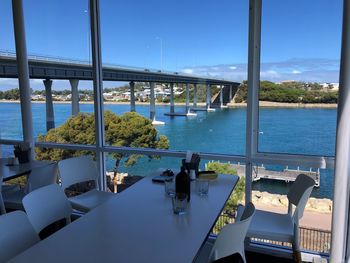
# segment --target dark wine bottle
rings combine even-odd
[[[190,178],[184,166],[181,166],[181,170],[180,173],[177,174],[175,180],[175,187],[176,193],[182,193],[187,194],[187,199],[188,203],[190,200],[190,196],[191,192],[190,187]]]

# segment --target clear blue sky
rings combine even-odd
[[[164,70],[177,71],[223,77],[239,80],[246,78],[247,49],[248,41],[248,0],[165,0],[101,0],[101,13],[103,57],[104,63],[110,63],[124,65],[159,69],[161,65],[160,50],[163,42],[163,54],[162,58]],[[265,0],[263,8],[262,35],[262,78],[274,80],[308,78],[312,81],[337,81],[340,47],[342,0]],[[28,52],[88,60],[88,33],[87,0],[24,0]],[[0,0],[0,49],[15,50],[14,42],[11,7],[11,0]]]

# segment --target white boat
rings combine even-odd
[[[165,125],[165,122],[154,120],[152,122],[153,125]]]
[[[198,115],[196,113],[188,112],[187,112],[186,116],[189,117],[193,117]]]

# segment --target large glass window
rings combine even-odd
[[[22,130],[21,114],[19,100],[18,78],[0,77],[0,139],[16,139],[21,140],[23,139]],[[0,25],[1,23],[0,32],[0,58],[5,57],[15,60],[16,57],[15,48],[13,21],[12,10],[12,5],[10,0],[6,0],[0,2]]]
[[[35,141],[44,142],[54,142],[68,144],[95,144],[94,107],[94,97],[92,81],[91,52],[90,25],[88,7],[89,1],[85,0],[63,5],[61,1],[37,1],[36,5],[25,3],[24,8],[25,15],[28,56],[32,72],[30,84],[32,91],[32,111]],[[62,20],[63,13],[66,18]],[[37,13],[42,14],[37,17]]]
[[[314,15],[313,1],[290,1],[279,3],[272,1],[266,1],[263,6],[262,23],[261,66],[261,79],[259,95],[260,104],[259,111],[259,152],[269,152],[329,156],[334,156],[336,123],[336,110],[338,91],[339,65],[341,26],[341,9],[338,1],[324,1],[318,5],[319,14],[326,13],[330,18],[326,20],[320,15]]]
[[[219,5],[212,3],[177,1],[164,2],[158,1],[145,2],[135,1],[125,1],[121,4],[101,1],[101,31],[103,64],[109,67],[107,71],[114,72],[115,76],[114,82],[111,74],[104,74],[104,109],[118,115],[120,118],[131,119],[129,111],[135,111],[134,115],[141,115],[144,119],[133,117],[136,122],[146,122],[150,130],[156,134],[152,142],[140,142],[129,140],[109,141],[106,135],[106,144],[129,147],[152,148],[161,148],[184,151],[188,150],[201,152],[240,155],[245,154],[245,133],[246,109],[229,104],[235,95],[236,87],[246,77],[247,47],[247,12],[248,6],[245,1],[237,2],[224,1]],[[222,102],[220,96],[221,88],[219,83],[212,83],[209,96],[210,106],[207,102],[207,90],[206,79],[222,79],[236,82],[230,93],[228,85],[222,88]],[[236,10],[237,19],[232,20],[229,10]],[[192,77],[188,82],[183,80],[183,76]],[[164,140],[156,145],[154,140]],[[235,33],[235,38],[226,37]],[[223,49],[229,56],[223,56]]]

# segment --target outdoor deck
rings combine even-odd
[[[302,170],[298,169],[294,170],[287,167],[282,171],[278,171],[270,170],[267,169],[263,166],[255,166],[253,172],[253,181],[258,181],[262,179],[281,181],[287,182],[294,182],[297,176],[302,173],[307,175],[311,177],[311,178],[315,180],[315,186],[318,187],[320,186],[320,174],[319,170],[315,171],[307,170]],[[237,170],[237,174],[240,176],[244,176],[245,174],[245,165],[239,164],[231,164],[232,167]]]

